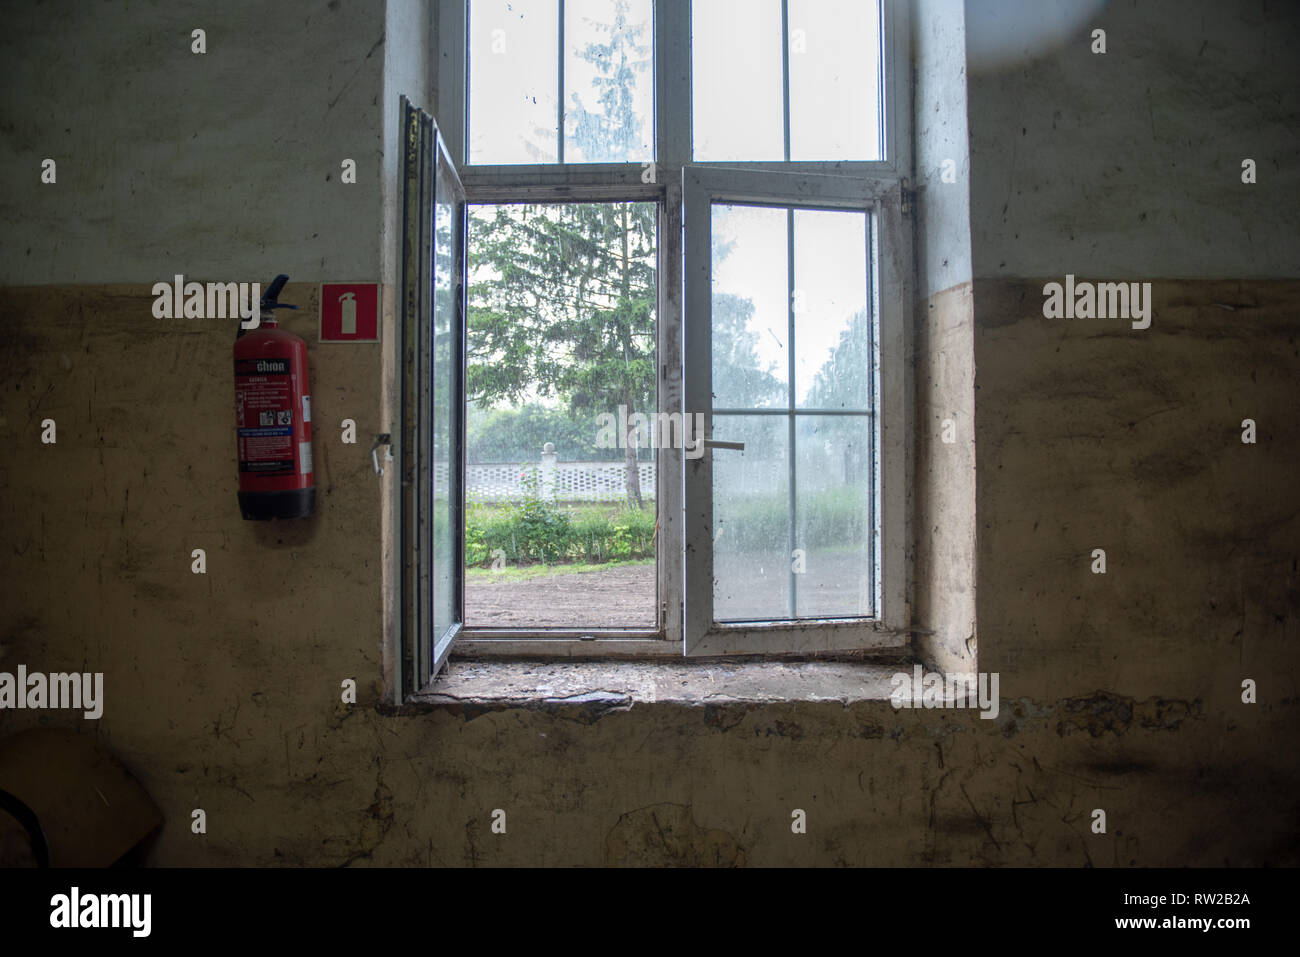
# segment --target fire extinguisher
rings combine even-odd
[[[234,359],[239,483],[238,500],[242,516],[247,520],[308,517],[313,513],[315,502],[311,440],[311,408],[306,345],[301,338],[277,327],[273,310],[297,307],[276,301],[289,276],[278,275],[260,299],[260,325],[249,331],[240,323],[234,347]]]

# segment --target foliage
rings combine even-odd
[[[490,566],[495,551],[500,549],[509,565],[568,562],[600,563],[616,560],[653,558],[655,518],[653,510],[630,509],[622,506],[562,506],[539,499],[535,486],[522,502],[503,505],[470,504],[466,513],[466,563],[470,566]]]
[[[809,408],[835,409],[868,407],[871,402],[867,394],[867,377],[871,367],[870,342],[867,313],[862,310],[853,314],[840,334],[839,340],[831,355],[815,375],[806,403]]]
[[[656,204],[655,203],[567,203],[480,207],[469,216],[469,246],[473,259],[468,296],[468,344],[467,396],[484,407],[550,397],[560,399],[576,421],[625,405],[630,413],[653,411],[655,394]],[[645,72],[652,50],[645,29],[628,24],[626,3],[616,3],[613,22],[594,24],[604,37],[578,54],[596,66],[597,102],[589,109],[575,92],[570,110],[578,154],[593,157],[627,157],[639,151],[642,140],[641,120],[632,105],[636,74]],[[624,451],[629,504],[641,506],[635,448]]]
[[[466,534],[466,563],[470,566],[490,567],[494,551],[500,548],[509,566],[581,562],[591,564],[655,557],[655,517],[653,511],[594,505],[557,505],[532,496],[517,504],[470,504],[467,509]],[[850,489],[830,489],[807,496],[800,504],[800,531],[795,546],[809,551],[865,548],[864,530],[869,527],[857,492]],[[728,507],[729,520],[717,547],[725,549],[768,551],[774,544],[789,541],[788,504],[784,497],[776,495],[744,498]]]
[[[473,403],[469,405],[467,423],[467,449],[470,463],[503,462],[537,463],[546,441],[554,443],[560,462],[589,461],[614,461],[623,459],[623,450],[597,448],[595,442],[600,427],[595,414],[574,417],[566,409],[530,402],[515,407],[481,408]]]

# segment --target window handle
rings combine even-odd
[[[711,448],[735,450],[743,451],[746,445],[742,442],[724,441],[720,440],[704,439],[704,447]]]

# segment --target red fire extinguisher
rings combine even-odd
[[[239,483],[238,502],[244,520],[308,517],[315,509],[311,439],[311,411],[306,344],[301,338],[278,328],[273,310],[297,307],[276,301],[289,276],[282,274],[276,277],[260,300],[260,320],[256,329],[246,330],[241,322],[234,347],[234,359]]]

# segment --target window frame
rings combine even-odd
[[[889,290],[889,306],[880,301],[881,374],[896,375],[878,442],[881,475],[878,560],[883,583],[869,639],[846,644],[798,639],[785,643],[767,639],[740,654],[801,655],[823,651],[895,648],[906,646],[908,597],[912,578],[910,536],[911,406],[910,323],[914,254],[907,205],[912,164],[909,6],[906,0],[881,0],[881,160],[697,162],[692,158],[691,9],[689,0],[653,0],[654,160],[647,163],[468,165],[469,0],[438,0],[435,16],[437,63],[433,79],[433,111],[465,192],[466,204],[515,202],[652,201],[659,203],[657,329],[659,410],[683,410],[684,284],[684,188],[697,173],[717,185],[723,195],[739,195],[751,174],[789,177],[790,192],[771,194],[770,199],[796,198],[796,178],[834,176],[864,190],[871,199],[877,233],[877,265]],[[686,647],[684,542],[684,459],[680,449],[658,449],[656,470],[658,627],[654,629],[585,629],[536,631],[463,627],[456,641],[456,653],[476,656],[665,658],[724,653],[715,642]],[[816,621],[777,622],[765,631],[775,635],[799,635],[826,629]]]
[[[438,288],[435,236],[439,229],[441,185],[449,191],[451,218],[444,231],[457,244],[451,264],[453,276],[464,275],[465,225],[463,189],[434,119],[402,95],[402,199],[399,321],[395,330],[396,376],[400,400],[395,406],[394,434],[377,438],[374,454],[383,440],[390,441],[399,478],[394,504],[392,573],[397,595],[398,652],[394,657],[394,686],[399,705],[403,694],[424,687],[440,671],[463,626],[464,590],[464,502],[465,392],[464,350],[466,319],[463,283],[454,278],[444,305],[451,309],[447,330],[455,368],[448,399],[453,410],[447,436],[449,469],[454,462],[459,472],[449,476],[449,519],[454,564],[450,578],[451,620],[443,633],[434,632],[436,619],[433,558],[437,515],[434,509],[436,460],[433,374]]]
[[[689,657],[741,654],[784,654],[893,649],[906,646],[908,505],[906,491],[908,363],[905,343],[906,309],[911,293],[907,264],[911,241],[901,214],[901,185],[835,176],[695,167],[685,169],[685,209],[689,228],[685,232],[686,278],[685,304],[694,317],[708,316],[711,293],[711,207],[716,203],[748,203],[812,209],[841,209],[868,213],[868,303],[873,327],[872,422],[877,463],[873,470],[874,538],[871,547],[876,573],[873,617],[782,619],[760,622],[716,622],[713,617],[713,566],[712,533],[712,450],[688,465],[685,477],[687,512],[708,517],[687,530],[685,654]],[[685,407],[712,415],[709,363],[711,324],[700,320],[686,330]]]

